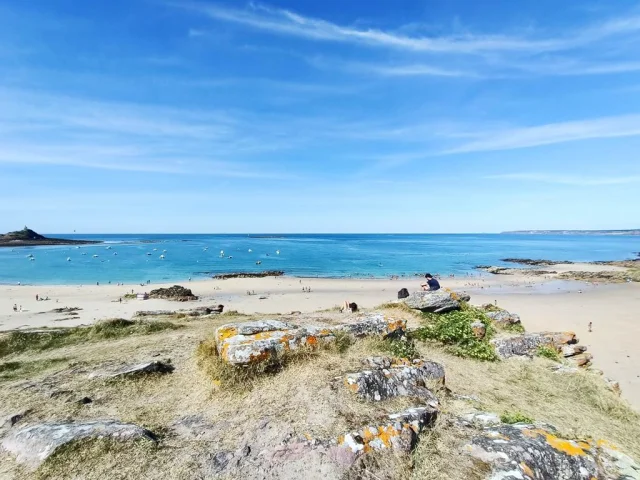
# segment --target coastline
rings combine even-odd
[[[105,318],[131,318],[137,310],[177,310],[222,304],[226,311],[232,310],[248,314],[268,314],[299,312],[306,314],[334,308],[345,301],[354,302],[362,309],[372,309],[381,304],[397,300],[397,292],[403,287],[415,292],[421,283],[419,278],[379,279],[347,279],[283,277],[214,279],[178,283],[192,290],[200,299],[192,302],[177,302],[156,299],[142,300],[124,298],[125,293],[144,293],[160,287],[168,287],[174,284],[126,285],[76,285],[0,286],[0,331],[19,329],[86,325]],[[573,330],[594,356],[594,365],[619,382],[625,398],[640,410],[640,377],[637,371],[637,340],[640,336],[640,324],[634,317],[634,312],[640,311],[640,283],[604,284],[571,280],[559,280],[553,276],[533,277],[515,274],[441,278],[442,287],[470,293],[472,304],[494,303],[521,316],[524,326],[528,331]],[[75,315],[56,313],[51,310],[65,307],[81,309]],[[571,264],[571,268],[599,269],[603,266]],[[12,312],[13,304],[22,305],[23,312]],[[36,301],[35,294],[51,300]],[[588,331],[588,323],[593,322],[593,332]]]

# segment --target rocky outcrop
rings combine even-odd
[[[262,320],[260,321],[226,324],[217,328],[215,334],[217,352],[223,360],[235,365],[243,365],[276,359],[287,352],[294,351],[302,347],[314,348],[320,343],[327,343],[336,340],[332,332],[329,328],[309,326],[303,327],[275,320]]]
[[[438,402],[433,393],[426,386],[432,384],[443,386],[445,382],[445,371],[442,365],[433,361],[421,360],[391,359],[387,357],[373,357],[363,361],[368,365],[374,367],[370,370],[364,370],[359,372],[347,374],[344,379],[345,386],[361,399],[375,402],[401,396],[407,396],[417,398],[437,409]]]
[[[561,261],[556,261],[540,259],[513,258],[504,258],[499,261],[510,263],[514,263],[533,266],[549,266],[561,264],[572,264],[575,262],[565,260]]]
[[[154,361],[123,367],[114,372],[107,375],[106,376],[110,378],[120,378],[154,374],[162,374],[171,373],[176,369],[171,364],[159,361]]]
[[[387,317],[379,313],[372,313],[358,319],[355,322],[345,323],[333,328],[336,331],[343,331],[359,338],[374,335],[380,335],[384,337],[398,337],[403,335],[406,330],[407,324],[406,320]]]
[[[187,301],[197,300],[199,298],[194,295],[191,290],[184,287],[177,285],[167,288],[161,288],[152,290],[149,294],[149,298],[159,299],[163,299],[182,302]]]
[[[517,314],[511,313],[502,309],[498,309],[500,310],[488,311],[487,310],[486,315],[490,318],[497,324],[500,326],[507,327],[521,324],[521,319]]]
[[[223,312],[224,306],[222,305],[215,306],[211,306],[199,307],[192,309],[172,311],[170,310],[137,311],[134,315],[136,317],[145,317],[168,316],[178,315],[183,314],[192,317],[197,317],[209,315],[219,314]]]
[[[564,346],[575,344],[578,342],[574,332],[540,332],[538,333],[530,333],[506,337],[500,337],[492,340],[491,342],[494,346],[497,354],[500,358],[504,359],[516,356],[532,356],[536,354],[538,348],[542,346],[550,346],[559,350]]]
[[[516,268],[512,268],[496,266],[477,266],[476,269],[486,271],[487,273],[499,275],[518,275],[535,276],[539,276],[553,274],[557,274],[557,271],[545,270],[534,269]]]
[[[409,297],[404,300],[404,302],[408,307],[425,312],[438,313],[443,313],[454,310],[458,310],[460,308],[460,304],[458,300],[454,299],[451,293],[441,290],[434,291],[414,292]]]
[[[546,479],[569,480],[587,480],[596,479],[627,480],[640,478],[640,465],[604,441],[578,440],[567,439],[560,437],[553,427],[547,425],[539,426],[521,424],[509,425],[502,425],[484,429],[464,447],[464,451],[478,461],[487,465],[491,470],[485,479],[518,480],[537,480]]]
[[[254,272],[239,272],[213,275],[213,279],[221,279],[223,280],[235,278],[257,278],[272,277],[276,277],[284,275],[284,271],[274,270],[268,270],[270,271]]]
[[[437,410],[429,407],[420,407],[416,408],[410,408],[402,412],[388,416],[388,422],[382,425],[364,427],[358,431],[346,434],[338,439],[338,445],[347,448],[356,455],[368,452],[389,449],[405,452],[409,452],[415,447],[419,433],[426,427],[432,425],[437,417]]]
[[[356,322],[343,324],[336,326],[300,326],[276,320],[264,320],[252,322],[242,322],[223,325],[217,328],[215,334],[217,351],[221,358],[230,363],[237,365],[245,365],[275,359],[287,352],[291,352],[303,347],[312,348],[335,341],[335,336],[334,332],[343,331],[358,337],[370,335],[389,336],[406,329],[406,320],[387,319],[381,314],[371,314],[360,319]]]
[[[72,245],[93,244],[102,243],[101,241],[75,240],[56,238],[49,238],[39,234],[25,226],[23,230],[10,232],[0,236],[0,247],[38,246],[41,245]]]
[[[3,449],[14,455],[17,461],[25,464],[32,468],[36,468],[58,449],[71,442],[90,439],[107,438],[119,441],[139,440],[140,439],[156,441],[155,435],[151,432],[134,424],[124,423],[113,420],[105,420],[101,421],[90,421],[79,423],[46,423],[33,425],[10,431],[1,444]]]

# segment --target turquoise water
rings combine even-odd
[[[0,284],[61,284],[118,283],[166,282],[205,278],[214,274],[243,271],[281,270],[292,276],[349,277],[388,277],[392,275],[413,275],[417,273],[463,274],[472,271],[476,265],[501,265],[500,258],[519,257],[579,261],[631,259],[640,249],[640,237],[626,236],[518,235],[497,234],[361,235],[199,235],[178,234],[174,235],[49,235],[70,238],[104,240],[105,244],[81,246],[52,246],[12,248],[0,248]],[[225,258],[220,258],[220,250],[224,250]],[[27,255],[34,255],[32,262]]]

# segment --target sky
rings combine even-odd
[[[349,232],[374,233],[496,232],[521,229],[640,229],[640,1],[474,0],[322,0],[270,0],[266,3],[216,0],[112,0],[103,3],[72,0],[1,0],[0,5],[0,232],[28,227],[44,233],[140,233]]]

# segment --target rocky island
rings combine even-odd
[[[49,238],[39,234],[25,226],[22,230],[18,231],[10,232],[0,236],[0,247],[14,247],[31,246],[54,245],[73,245],[94,244],[101,243],[100,241],[78,240],[55,238]]]

